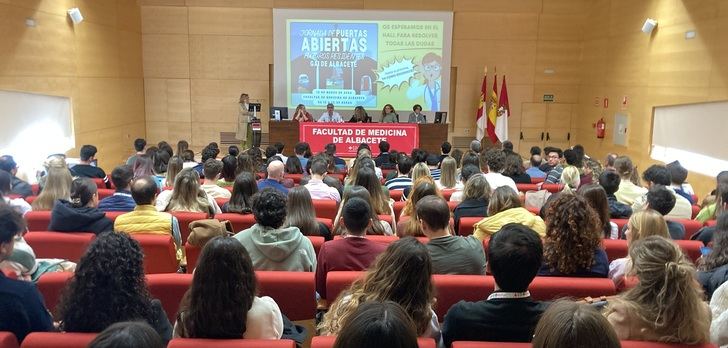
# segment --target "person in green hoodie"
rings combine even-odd
[[[293,226],[289,227],[284,225],[286,218],[286,197],[280,192],[272,188],[266,188],[252,196],[252,210],[256,223],[251,227],[241,231],[234,236],[246,249],[250,255],[255,270],[270,271],[294,271],[313,272],[316,268],[316,255],[311,241],[303,235],[297,227]]]

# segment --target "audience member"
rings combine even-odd
[[[171,148],[168,144],[166,147],[152,154],[153,171],[157,180],[159,185],[163,185],[165,179],[169,161],[172,156],[170,153],[173,153]]]
[[[461,168],[461,161],[463,156],[463,152],[459,149],[455,148],[457,149],[453,149],[450,153],[450,156],[454,158],[456,161],[457,167],[460,168]]]
[[[617,225],[610,221],[609,207],[606,192],[599,184],[589,184],[579,187],[577,193],[585,199],[594,210],[599,218],[601,229],[602,237],[606,239],[618,239],[619,233]]]
[[[325,159],[321,156],[317,156],[310,159],[311,167],[311,176],[308,182],[304,187],[308,190],[312,199],[316,199],[333,200],[337,202],[341,202],[341,197],[337,189],[331,187],[323,182],[323,179],[326,175],[328,166]]]
[[[376,257],[386,249],[386,245],[374,242],[365,238],[367,231],[372,228],[371,209],[368,201],[357,197],[346,200],[342,213],[342,220],[347,232],[344,238],[327,242],[323,244],[319,252],[316,270],[316,289],[321,298],[326,299],[326,276],[329,271],[361,271],[366,270]]]
[[[201,188],[209,197],[216,198],[231,198],[231,191],[221,187],[217,183],[224,164],[220,161],[213,159],[208,159],[204,164],[204,180]]]
[[[15,209],[19,213],[24,216],[28,212],[32,210],[32,207],[22,198],[10,198],[11,190],[12,177],[10,173],[4,171],[0,171],[0,196],[2,203],[6,204]]]
[[[258,192],[257,183],[252,173],[248,172],[242,172],[236,176],[230,200],[221,207],[221,211],[224,213],[229,213],[248,214],[252,213],[252,196]]]
[[[368,202],[370,208],[368,217],[372,222],[365,234],[376,235],[394,235],[393,229],[397,226],[380,219],[376,213],[371,207],[373,207],[372,198],[369,191],[365,188],[361,186],[356,185],[348,188],[344,194],[334,221],[334,234],[345,236],[348,232],[344,224],[342,223],[343,209],[346,205],[347,201],[354,198],[360,198]],[[392,222],[396,221],[393,211],[389,214],[389,217]]]
[[[481,152],[482,146],[481,142],[478,140],[472,140],[470,144],[469,145],[469,150],[477,154],[478,154]]]
[[[325,154],[332,157],[334,161],[334,165],[336,165],[338,169],[342,169],[346,167],[346,162],[342,159],[336,156],[336,145],[332,143],[330,143],[325,146]]]
[[[251,258],[245,248],[234,238],[220,236],[212,239],[204,246],[196,267],[189,290],[184,295],[174,328],[174,336],[185,338],[230,339],[280,339],[284,330],[283,317],[277,303],[268,296],[258,297],[256,291],[256,277]]]
[[[371,168],[366,167],[359,169],[356,180],[354,184],[364,187],[369,191],[372,198],[373,208],[377,215],[389,215],[392,211],[392,203],[387,189],[381,185],[374,172]]]
[[[692,240],[698,240],[703,242],[706,246],[711,243],[717,230],[717,226],[706,226],[701,228],[697,233],[693,234],[690,238]],[[728,185],[720,189],[718,193],[717,192],[718,199],[721,203],[719,208],[716,208],[717,217],[728,211],[728,204],[722,202],[728,202]]]
[[[607,199],[609,208],[610,218],[619,219],[629,218],[632,214],[632,210],[629,205],[619,202],[616,197],[615,194],[619,188],[621,180],[620,176],[615,171],[604,171],[599,177],[599,183],[604,189],[607,195]]]
[[[253,173],[265,172],[267,168],[266,164],[263,160],[262,155],[263,155],[259,147],[255,147],[247,150],[247,152],[250,157],[253,165]]]
[[[636,276],[639,281],[634,287],[621,294],[607,305],[605,315],[614,328],[620,340],[656,341],[670,343],[678,343],[690,345],[707,343],[710,337],[709,332],[711,321],[710,309],[703,299],[703,294],[694,277],[695,268],[690,261],[686,259],[679,247],[664,237],[650,236],[633,244],[629,251],[629,256],[633,263],[631,274]]]
[[[306,153],[308,149],[310,152],[309,146],[307,143],[303,142],[299,142],[294,146],[295,157],[299,159],[302,168],[306,168],[310,157],[306,157]]]
[[[698,262],[698,273],[697,277],[703,288],[708,299],[711,299],[715,290],[722,284],[728,281],[728,213],[724,212],[719,215],[712,243],[712,247],[709,253],[701,257]]]
[[[130,187],[133,177],[133,172],[131,166],[127,165],[122,165],[115,168],[111,173],[111,180],[116,189],[113,195],[105,198],[100,201],[98,205],[98,209],[105,212],[116,211],[126,211],[126,212],[134,210],[135,204],[130,191]]]
[[[702,207],[695,219],[704,223],[709,220],[716,219],[720,211],[725,208],[728,201],[722,200],[722,193],[728,192],[728,170],[722,171],[716,176],[716,186],[714,193],[713,200],[709,201],[710,196],[706,197],[703,202]]]
[[[43,188],[38,197],[32,202],[31,206],[34,211],[43,211],[52,210],[58,200],[69,200],[71,193],[71,184],[73,180],[71,174],[66,165],[64,158],[58,157],[51,157],[44,164],[47,174],[44,178],[44,183]]]
[[[136,152],[136,153],[128,158],[126,162],[126,164],[133,167],[138,157],[145,154],[145,148],[147,144],[146,140],[141,138],[136,138],[133,144]]]
[[[78,178],[72,181],[71,190],[70,201],[60,199],[54,206],[51,212],[51,219],[48,228],[51,231],[66,232],[91,232],[97,235],[106,231],[113,231],[113,223],[110,219],[106,218],[105,213],[97,209],[98,201],[97,186],[90,178]]]
[[[131,195],[136,205],[133,211],[119,216],[114,220],[114,231],[132,234],[136,233],[169,235],[172,236],[178,248],[182,246],[182,240],[179,225],[177,218],[166,212],[159,212],[154,205],[158,190],[155,181],[150,177],[142,177],[135,180],[131,186]]]
[[[576,156],[573,165],[577,167],[578,168],[583,168],[585,164],[585,160],[589,157],[585,154],[585,150],[583,146],[579,144],[575,144],[577,145],[572,146],[571,150],[573,151]]]
[[[397,226],[397,235],[401,237],[406,236],[411,236],[420,237],[424,236],[420,223],[420,220],[416,212],[416,204],[425,197],[432,195],[442,197],[441,193],[430,176],[426,176],[415,181],[412,191],[404,207],[400,213]]]
[[[237,158],[237,167],[235,173],[236,177],[242,172],[247,172],[255,175],[257,170],[253,164],[251,156],[246,152],[240,154]]]
[[[434,180],[439,180],[441,175],[441,169],[439,169],[439,165],[440,161],[438,156],[434,154],[428,154],[426,160],[425,164],[426,163],[430,172],[430,177],[431,175]]]
[[[601,246],[601,231],[599,217],[583,197],[569,194],[564,194],[554,200],[547,210],[546,225],[546,235],[544,241],[544,263],[538,275],[559,276],[596,277],[607,277],[609,262],[606,253]]]
[[[314,272],[316,267],[316,256],[310,240],[304,236],[297,227],[283,227],[286,219],[286,196],[279,191],[272,188],[265,188],[253,196],[252,200],[253,204],[252,209],[256,222],[253,226],[238,233],[234,237],[247,249],[256,270],[281,271],[297,271]]]
[[[361,304],[370,301],[392,301],[402,306],[404,310],[414,322],[417,335],[421,337],[430,337],[440,341],[440,332],[437,316],[432,309],[434,302],[434,287],[431,279],[432,271],[431,260],[426,247],[414,238],[403,238],[389,245],[385,251],[379,256],[368,270],[362,279],[355,280],[346,292],[342,292],[332,304],[319,327],[322,335],[336,335],[341,331],[342,327],[356,311]]]
[[[548,175],[538,168],[542,162],[541,156],[538,154],[533,154],[530,159],[530,167],[524,172],[531,178],[544,178]]]
[[[54,330],[53,321],[46,308],[41,294],[33,283],[9,278],[4,273],[0,271],[0,320],[0,330],[12,332],[20,342],[28,333]],[[13,252],[16,237],[20,235],[26,231],[26,224],[22,217],[11,207],[0,203],[0,262],[7,260]]]
[[[649,190],[654,186],[658,185],[662,186],[674,196],[674,206],[665,216],[675,219],[691,219],[692,215],[692,210],[691,203],[685,198],[674,191],[671,186],[670,172],[665,166],[657,165],[652,165],[643,172],[643,180],[646,184],[646,188]],[[646,193],[643,197],[638,197],[632,205],[633,212],[644,208],[647,200]]]
[[[646,188],[639,186],[639,176],[636,168],[634,167],[630,158],[626,156],[620,156],[615,159],[614,164],[615,171],[620,177],[619,189],[615,193],[617,200],[622,203],[631,206],[639,198],[644,196],[647,192]]]
[[[559,153],[559,161],[547,174],[547,176],[544,182],[547,183],[553,184],[562,182],[562,175],[563,171],[566,166],[575,166],[578,160],[576,152],[570,149],[566,149],[568,150],[563,151],[563,154]],[[579,179],[578,168],[576,177]],[[550,156],[555,152],[552,152],[548,154]],[[571,188],[576,189],[576,186]],[[578,181],[577,184],[578,187]]]
[[[494,149],[490,149],[480,155],[481,165],[481,169],[485,171],[485,176],[492,190],[494,190],[500,187],[505,186],[510,187],[516,194],[518,190],[513,179],[502,174],[503,168],[504,170],[506,155],[500,150]]]
[[[661,185],[653,185],[649,190],[646,196],[646,205],[643,207],[652,209],[660,213],[663,217],[667,217],[667,214],[674,209],[675,203],[675,194],[666,187]],[[684,239],[686,233],[685,228],[681,223],[667,219],[665,219],[668,229],[669,234],[672,239],[680,240]]]
[[[199,176],[204,176],[204,164],[210,159],[216,159],[220,151],[216,146],[212,146],[208,145],[202,150],[201,155],[201,162],[196,165],[192,168],[198,173]]]
[[[332,234],[328,227],[323,222],[317,221],[313,203],[308,190],[302,186],[298,186],[291,189],[287,197],[287,215],[285,225],[291,227],[298,227],[301,232],[304,236],[320,236],[328,240],[332,240]]]
[[[486,239],[496,233],[505,225],[511,223],[519,223],[532,229],[541,236],[546,235],[546,226],[541,218],[533,214],[523,207],[518,194],[507,186],[503,186],[496,189],[491,195],[489,200],[487,217],[478,222],[474,226],[474,233],[475,237],[481,240]]]
[[[32,189],[31,185],[17,177],[17,173],[18,167],[12,156],[8,155],[0,156],[0,170],[4,171],[10,174],[12,179],[11,184],[11,193],[14,194],[19,195],[24,198],[33,195]]]
[[[590,158],[584,159],[584,164],[580,178],[580,185],[585,185],[599,182],[598,181],[600,176],[604,170],[599,162]]]
[[[667,224],[661,214],[651,209],[646,209],[633,214],[630,218],[627,224],[625,233],[628,245],[630,245],[637,241],[653,235],[655,235],[667,238],[669,237]],[[608,276],[614,281],[617,286],[621,285],[625,275],[632,266],[632,261],[627,257],[612,260],[609,266],[609,272]]]
[[[572,165],[562,168],[561,175],[558,181],[564,185],[561,193],[575,193],[581,183],[580,180],[580,176],[578,168]]]
[[[452,149],[452,145],[448,142],[446,141],[441,144],[441,154],[439,160],[441,166],[442,161],[447,157],[453,157],[450,154]],[[457,165],[457,158],[456,160],[456,167]]]
[[[385,184],[388,190],[404,190],[407,188],[412,186],[412,180],[409,176],[411,170],[413,165],[412,158],[403,155],[399,157],[397,164],[397,176],[393,178],[386,181]]]
[[[296,175],[304,174],[304,170],[298,157],[294,156],[290,156],[292,157],[288,157],[285,163],[285,173],[288,174],[298,174]]]
[[[150,155],[144,155],[138,156],[133,167],[134,179],[139,177],[150,176],[155,176],[152,159]]]
[[[176,177],[179,173],[184,167],[183,160],[177,156],[172,156],[169,161],[166,176],[162,188],[167,187],[173,187]]]
[[[212,197],[208,196],[200,186],[198,173],[192,168],[183,169],[176,177],[173,190],[166,190],[161,192],[157,197],[155,204],[158,211],[166,211],[199,212],[213,215],[221,212],[220,208]]]
[[[95,337],[89,344],[87,348],[117,348],[126,347],[149,348],[164,348],[165,346],[159,334],[147,323],[140,321],[127,321],[113,324],[109,326]]]
[[[284,166],[283,162],[277,161],[273,161],[268,164],[267,171],[267,178],[262,180],[258,182],[258,189],[262,191],[265,188],[273,188],[286,195],[288,194],[288,189],[281,183],[283,179],[284,175]]]
[[[370,347],[387,348],[418,348],[415,325],[400,305],[392,301],[373,301],[362,303],[355,311],[343,324],[334,344],[333,348],[366,348]]]
[[[183,169],[196,167],[198,164],[195,160],[195,155],[193,151],[188,149],[186,149],[182,151],[180,155],[179,155],[183,162]]]
[[[560,161],[563,156],[562,150],[557,148],[551,147],[544,147],[544,153],[546,156],[546,162],[541,164],[539,168],[541,171],[547,174],[553,169],[557,166],[560,165]]]
[[[710,302],[710,306],[712,313],[712,321],[710,331],[711,337],[710,341],[717,346],[725,348],[728,344],[728,281],[716,289]]]
[[[605,164],[605,171],[609,171],[616,172],[615,166],[615,162],[618,156],[616,153],[610,153],[606,155]]]
[[[462,191],[464,187],[462,182],[459,181],[457,177],[457,169],[456,162],[453,158],[448,156],[442,160],[440,172],[440,179],[435,180],[436,185],[441,189],[447,189],[451,190]]]
[[[670,174],[671,179],[671,183],[670,187],[675,191],[675,193],[685,198],[692,205],[698,203],[693,200],[694,191],[691,185],[688,183],[686,181],[688,174],[688,170],[681,165],[679,161],[676,161],[666,164],[666,168],[667,168]]]
[[[550,306],[543,314],[536,327],[533,339],[533,348],[584,347],[620,348],[621,344],[617,335],[607,319],[593,306],[567,300],[560,300]]]
[[[485,274],[486,259],[484,255],[482,242],[473,236],[464,237],[451,235],[449,229],[450,211],[446,201],[442,198],[435,195],[430,195],[419,200],[416,205],[416,211],[423,234],[430,239],[426,245],[432,260],[433,274]]]
[[[520,224],[512,223],[504,225],[502,229],[491,238],[488,250],[488,269],[495,279],[495,291],[485,300],[474,302],[461,301],[450,308],[445,316],[443,327],[443,338],[447,347],[454,341],[530,342],[532,338],[534,330],[541,315],[547,308],[547,303],[535,301],[531,298],[528,288],[542,264],[543,248],[539,235],[529,228]]]
[[[460,174],[461,182],[467,187],[467,181],[473,176],[477,174],[482,174],[480,167],[476,164],[466,164],[460,169]],[[449,201],[454,202],[462,202],[464,198],[464,191],[456,191],[451,194]],[[488,184],[489,191],[488,194],[493,191]],[[485,176],[482,177],[485,178]]]
[[[172,329],[160,301],[151,298],[145,280],[143,265],[143,253],[138,243],[125,233],[106,232],[99,235],[93,240],[78,264],[75,274],[62,293],[56,317],[60,323],[60,329],[69,332],[100,332],[115,323],[132,320],[142,320],[152,326],[166,344],[172,337]]]
[[[282,154],[285,147],[285,145],[284,144],[280,142],[277,142],[273,144],[276,150],[276,155],[282,159],[280,160],[284,163],[287,163],[288,157]]]
[[[454,231],[459,232],[460,221],[462,217],[486,217],[491,191],[489,184],[483,175],[473,175],[467,180],[463,194],[463,199],[461,203],[457,205],[453,212],[454,224]]]
[[[505,176],[510,178],[516,183],[531,184],[531,179],[530,175],[526,173],[523,167],[523,160],[517,153],[511,153],[507,155],[506,154],[504,168],[502,174]]]
[[[177,144],[177,150],[176,154],[177,156],[181,156],[183,152],[189,149],[189,144],[188,142],[184,140],[180,140]]]
[[[222,158],[222,167],[220,175],[220,179],[217,181],[217,185],[224,188],[228,187],[232,187],[234,184],[238,162],[237,156],[230,154]]]
[[[374,160],[377,167],[381,167],[385,163],[389,162],[389,156],[390,144],[386,141],[380,141],[378,145],[379,150],[380,152],[379,154]]]

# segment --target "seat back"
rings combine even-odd
[[[545,181],[545,177],[531,177],[531,183],[535,184],[544,182]]]
[[[465,236],[472,235],[474,231],[474,227],[473,225],[483,219],[483,217],[461,217],[458,228],[458,235]]]
[[[330,304],[345,290],[353,283],[353,281],[361,277],[363,277],[365,272],[355,271],[335,271],[331,272],[328,272],[326,278],[326,289],[327,299]]]
[[[696,263],[702,254],[700,248],[705,245],[700,241],[693,240],[673,240],[682,250],[689,259]]]
[[[718,348],[717,346],[712,344],[708,343],[693,345],[684,344],[678,343],[666,343],[646,341],[625,341],[620,341],[622,348]]]
[[[294,184],[300,184],[303,174],[285,174],[285,178],[288,178],[293,180]]]
[[[533,183],[529,184],[523,183],[516,183],[516,186],[519,192],[524,192],[524,193],[528,191],[538,191],[539,189],[537,184]]]
[[[163,235],[151,234],[135,233],[129,235],[133,238],[138,241],[142,249],[144,256],[144,266],[145,274],[166,273],[175,273],[179,265],[176,256],[176,250],[174,242],[170,235]]]
[[[452,343],[452,348],[530,348],[532,343],[508,342],[483,342],[461,341],[456,341]]]
[[[395,217],[397,220],[397,222],[399,222],[401,213],[406,204],[406,201],[396,201],[395,203],[394,201],[393,208]]]
[[[564,185],[562,184],[551,184],[543,183],[541,189],[547,190],[552,193],[561,192],[559,191],[563,190]]]
[[[590,296],[593,297],[617,295],[617,291],[614,282],[608,278],[589,278],[567,277],[551,277],[541,276],[535,278],[533,282],[529,285],[529,290],[533,299],[541,301],[545,301],[552,300],[563,297],[582,298]]]
[[[433,280],[436,291],[437,303],[435,310],[439,318],[443,318],[451,306],[462,300],[473,302],[483,300],[494,291],[494,278],[490,276],[474,275],[433,275]]]
[[[92,233],[77,233],[55,232],[36,231],[27,233],[24,237],[26,241],[32,248],[37,258],[55,258],[66,259],[75,262],[79,262],[89,245],[96,236]]]
[[[99,188],[97,191],[99,201],[100,200],[113,195],[116,191],[113,189]]]
[[[0,331],[0,348],[18,348],[19,346],[16,336],[11,332],[2,331],[1,333]]]
[[[336,201],[330,200],[312,199],[313,205],[316,212],[316,217],[329,219],[334,220],[338,211],[338,204]]]
[[[311,343],[311,348],[333,348],[335,342],[337,337],[335,336],[314,336]],[[436,346],[434,339],[430,338],[418,338],[418,348],[435,348]]]
[[[389,190],[390,198],[396,202],[402,200],[403,192],[403,190]]]
[[[91,178],[94,183],[96,184],[98,190],[99,189],[106,189],[106,183],[105,183],[103,178]]]
[[[693,204],[691,207],[691,219],[695,219],[699,212],[700,212],[701,208],[699,205],[697,205]]]
[[[166,314],[171,323],[175,322],[180,303],[186,292],[189,288],[193,277],[191,274],[183,274],[171,273],[169,274],[150,274],[146,275],[147,285],[149,289],[150,293],[153,298],[159,299]]]
[[[184,248],[186,257],[187,265],[186,272],[191,275],[196,267],[197,262],[201,253],[202,248],[197,246],[191,245],[189,243],[185,243]]]
[[[217,197],[213,199],[215,200],[215,201],[218,205],[218,206],[222,208],[225,203],[229,202],[230,199],[229,198]]]
[[[531,206],[526,207],[526,209],[530,212],[535,215],[539,215],[540,211],[540,208],[535,207]]]
[[[54,272],[50,273],[46,273],[41,276],[36,283],[37,288],[43,297],[46,307],[51,313],[55,313],[55,309],[59,302],[62,292],[69,280],[73,277],[73,273],[69,272]]]
[[[448,201],[447,200],[447,204],[450,212],[453,212],[457,206],[458,206],[460,202]]]
[[[313,319],[316,311],[314,272],[291,272],[269,271],[257,271],[256,275],[258,283],[259,296],[269,296],[275,300],[284,315],[292,321]]]
[[[214,218],[221,221],[225,220],[229,220],[233,227],[233,232],[237,233],[245,229],[252,227],[256,222],[255,217],[251,214],[224,213],[220,214],[216,214]]]
[[[616,224],[618,229],[618,234],[620,238],[623,236],[622,232],[625,226],[628,224],[629,220],[630,219],[610,219],[610,221]]]
[[[198,220],[207,219],[208,217],[206,213],[188,212],[181,212],[175,211],[170,213],[178,219],[182,241],[182,243],[185,243],[190,233],[189,224],[194,221]]]
[[[703,223],[699,221],[686,219],[671,219],[669,220],[674,221],[681,224],[685,227],[685,234],[684,239],[688,240],[693,235],[698,232],[699,229],[703,227]]]
[[[51,217],[51,211],[30,211],[24,215],[24,217],[29,231],[47,231],[50,223]]]
[[[48,332],[34,332],[25,337],[21,345],[22,348],[45,348],[49,347],[60,348],[86,348],[91,341],[97,336],[97,333],[76,333],[66,332],[62,333]]]
[[[457,190],[451,189],[445,189],[441,190],[443,197],[446,201],[449,201],[452,194]]]
[[[324,237],[320,236],[306,236],[311,242],[317,256],[325,241]]]
[[[168,343],[168,348],[196,348],[200,347],[221,348],[295,348],[296,344],[295,341],[286,339],[280,340],[247,339],[193,339],[175,338]]]
[[[610,262],[616,259],[627,257],[628,253],[628,245],[626,240],[622,240],[602,239],[602,245],[605,251]]]
[[[112,211],[108,212],[105,212],[105,216],[109,219],[115,222],[115,219],[119,216],[127,213],[129,212],[119,211]]]

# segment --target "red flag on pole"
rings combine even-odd
[[[508,140],[508,118],[510,115],[509,105],[507,93],[506,80],[504,75],[500,95],[500,99],[499,99],[497,116],[495,124],[495,132],[498,138],[501,143]]]

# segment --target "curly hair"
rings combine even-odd
[[[252,198],[252,211],[257,223],[265,227],[278,228],[283,225],[287,214],[287,201],[285,196],[277,190],[269,187],[262,190],[254,194]]]
[[[480,154],[481,168],[484,164],[488,166],[488,171],[492,173],[497,173],[502,172],[505,166],[506,156],[503,151],[498,149],[492,148]]]
[[[151,305],[151,300],[144,276],[143,261],[143,254],[138,243],[127,234],[112,232],[103,232],[92,242],[78,264],[74,275],[62,293],[56,316],[61,322],[61,329],[70,332],[100,332],[112,324],[123,321],[142,320],[152,323],[156,320]]]
[[[570,274],[582,269],[590,269],[595,259],[594,252],[601,244],[601,222],[596,212],[583,197],[570,194],[562,194],[549,205],[546,215],[547,229],[544,245],[544,263],[563,274]]]

